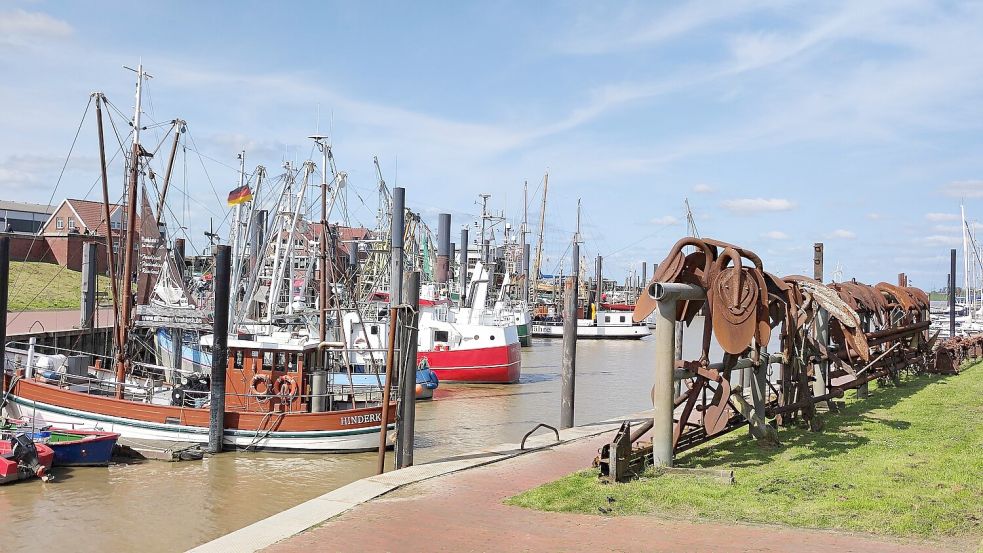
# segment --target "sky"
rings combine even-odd
[[[123,68],[141,62],[150,75],[144,105],[145,147],[160,145],[169,120],[182,118],[189,129],[178,158],[170,218],[201,249],[209,222],[226,233],[229,210],[222,199],[238,184],[238,152],[245,150],[247,173],[262,164],[271,178],[283,173],[282,165],[320,159],[307,136],[329,134],[338,168],[348,174],[348,203],[353,223],[373,224],[377,182],[372,158],[377,155],[387,184],[406,187],[407,205],[434,223],[441,211],[453,214],[453,237],[480,212],[478,193],[491,193],[489,205],[519,225],[523,211],[523,182],[528,182],[531,226],[537,231],[544,174],[549,173],[544,273],[560,267],[576,226],[577,200],[582,199],[582,254],[604,256],[605,276],[619,278],[661,260],[686,230],[684,201],[688,198],[700,234],[755,250],[771,273],[812,275],[812,243],[824,242],[826,278],[892,282],[904,271],[915,286],[932,289],[945,285],[950,247],[962,251],[960,203],[974,229],[983,214],[983,45],[983,3],[890,0],[802,2],[735,0],[728,2],[228,2],[98,3],[0,0],[0,199],[46,203],[68,197],[101,199],[95,124],[89,93],[103,91],[120,138],[108,135],[110,158],[126,135],[133,108],[134,73]],[[122,194],[122,170],[118,156],[110,166],[112,194]],[[166,145],[152,163],[162,174]]]

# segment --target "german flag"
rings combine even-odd
[[[234,206],[253,200],[253,195],[248,185],[244,185],[231,191],[228,196],[228,206]]]

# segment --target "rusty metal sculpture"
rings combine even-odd
[[[752,251],[718,240],[689,237],[679,240],[661,264],[636,306],[633,319],[640,322],[656,309],[656,284],[681,283],[702,287],[706,301],[678,301],[675,318],[688,326],[702,309],[705,314],[700,359],[676,361],[675,379],[682,383],[674,401],[672,452],[679,453],[716,437],[750,425],[752,433],[760,439],[776,440],[775,427],[800,423],[818,430],[817,404],[824,402],[834,409],[833,399],[842,397],[845,390],[859,388],[876,379],[898,380],[905,371],[953,373],[966,358],[983,355],[983,338],[948,340],[935,349],[936,337],[929,336],[929,297],[921,289],[882,282],[872,286],[854,281],[826,285],[809,277],[793,275],[780,278],[766,271],[760,258]],[[724,353],[719,362],[711,363],[711,341],[714,337]],[[757,393],[749,393],[745,385],[757,377]],[[777,340],[778,354],[767,352],[773,337]],[[607,445],[598,460],[602,467],[611,448]],[[634,442],[643,432],[622,432]]]

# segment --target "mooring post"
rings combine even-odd
[[[564,288],[563,339],[561,397],[561,428],[571,428],[574,424],[575,402],[575,382],[577,338],[577,310],[579,283],[579,268],[580,262],[579,245],[575,238],[572,248],[572,273],[565,283]]]
[[[97,278],[97,261],[98,259],[96,251],[97,246],[96,242],[85,242],[82,247],[81,297],[81,306],[80,329],[91,329],[93,326],[96,302]]]
[[[955,315],[956,289],[956,249],[950,249],[950,265],[949,300],[949,336],[953,338],[956,334]]]
[[[446,284],[448,281],[448,277],[450,254],[450,235],[451,215],[446,213],[441,213],[438,217],[438,232],[436,270],[436,279],[438,284]]]
[[[677,300],[696,300],[705,298],[705,292],[701,287],[689,284],[671,283],[653,283],[644,291],[657,301],[655,338],[656,342],[653,399],[653,464],[657,466],[672,466],[673,457],[674,391],[674,371],[677,358],[675,324],[676,320]]]
[[[0,346],[3,350],[0,354],[0,376],[6,368],[5,364],[7,336],[6,332],[7,326],[8,303],[9,297],[9,273],[10,259],[9,253],[10,237],[0,237]],[[33,358],[33,348],[28,356]]]
[[[402,290],[404,250],[405,215],[405,189],[401,187],[394,187],[391,220],[391,248],[390,267],[391,271],[390,278],[390,305],[395,306],[402,303]],[[390,322],[395,325],[395,320]]]
[[[231,248],[227,245],[218,245],[213,247],[215,262],[215,269],[213,281],[214,291],[214,300],[212,362],[210,382],[210,415],[208,449],[210,453],[218,453],[222,451],[223,445],[225,405],[226,401],[226,378],[228,354],[227,345],[228,335],[231,267]]]
[[[461,243],[459,265],[458,269],[460,282],[460,307],[466,307],[468,272],[468,252],[469,248],[468,235],[468,229],[466,226],[461,229]]]
[[[399,351],[402,361],[402,415],[397,431],[397,442],[396,463],[397,469],[412,466],[414,453],[415,415],[416,379],[418,340],[420,287],[421,275],[420,271],[412,271],[407,276],[404,289],[405,310],[403,320],[405,324],[399,331],[406,337],[402,341],[403,350]]]

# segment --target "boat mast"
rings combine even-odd
[[[181,133],[183,132],[186,122],[180,119],[176,119],[172,122],[174,134],[172,146],[158,203],[157,210],[157,223],[159,227],[163,220],[165,203],[173,168]]]
[[[133,294],[132,288],[134,257],[137,184],[139,173],[139,164],[142,148],[140,144],[142,85],[144,79],[152,77],[144,72],[141,62],[136,70],[137,75],[129,176],[127,192],[127,211],[125,221],[125,248],[124,255],[122,305],[120,316],[120,333],[123,350],[117,352],[116,365],[116,398],[123,398],[123,384],[130,360],[125,352],[131,317]]]
[[[327,281],[328,269],[327,256],[328,226],[327,203],[328,185],[327,176],[329,168],[328,163],[330,152],[330,147],[325,141],[326,136],[320,135],[311,136],[322,155],[321,210],[319,244],[319,273],[320,271],[318,308],[319,316],[319,338],[321,342],[326,341],[327,331]],[[332,174],[334,169],[332,166]]]
[[[541,268],[544,231],[546,206],[548,187],[548,171],[544,177],[544,187],[543,191],[540,218],[539,232],[537,250],[533,274],[535,275],[532,279],[533,282],[538,282]]]
[[[108,177],[101,105],[105,98],[101,91],[93,94],[95,103],[99,145],[101,177],[103,200],[103,208],[106,227],[107,251],[107,260],[113,305],[113,322],[114,328],[113,337],[117,352],[122,351],[123,343],[119,326],[119,294],[116,276],[116,259],[113,249],[114,242],[111,221],[111,210],[109,202]]]
[[[969,260],[969,252],[967,230],[964,205],[960,204],[961,214],[962,230],[963,252],[964,278],[964,294],[970,323],[972,323],[974,318],[970,289]]]

